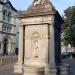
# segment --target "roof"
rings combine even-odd
[[[13,6],[10,1],[9,1],[5,3],[0,1],[0,4],[5,5],[5,4],[9,4],[13,10],[17,12],[19,10],[15,9],[15,7],[13,7]]]
[[[38,16],[39,15],[54,14],[55,14],[56,10],[55,8],[49,0],[40,0],[41,2],[39,4],[35,5],[34,4],[33,2],[28,9],[22,12],[21,13],[19,16],[20,18],[23,17]],[[45,2],[42,2],[43,1]],[[39,0],[38,0],[38,1],[39,1]]]
[[[27,10],[20,12],[19,17],[18,15],[19,18],[32,17],[40,16],[51,15],[56,15],[54,16],[58,19],[59,17],[60,22],[63,23],[63,20],[59,13],[55,8],[52,3],[48,0],[39,0],[37,1],[42,1],[36,5],[34,5],[34,2],[31,4]],[[36,1],[38,0],[34,0]]]

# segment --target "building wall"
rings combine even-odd
[[[2,20],[2,9],[3,5],[0,4],[0,20]]]
[[[16,39],[15,37],[16,42],[16,46],[14,47],[19,48],[19,26],[16,26]],[[19,25],[19,19],[16,19],[16,25]]]
[[[15,49],[16,41],[15,42],[16,34],[16,26],[18,26],[16,20],[18,18],[14,17],[17,13],[16,9],[15,11],[14,9],[10,4],[9,2],[5,4],[0,4],[0,55],[5,54],[9,54],[13,53],[11,54],[15,53]],[[6,15],[4,18],[3,14],[6,10]]]

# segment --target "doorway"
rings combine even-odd
[[[7,55],[8,54],[7,50],[8,40],[6,37],[4,40],[3,52],[3,55]]]

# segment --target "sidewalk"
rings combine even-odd
[[[8,65],[3,65],[0,69],[0,75],[23,75],[21,74],[15,74],[13,70],[13,68],[14,64],[6,64]]]
[[[17,60],[17,56],[15,55],[11,55],[13,56],[0,56],[0,75],[22,75],[20,74],[14,74],[13,69],[13,67],[15,63]]]
[[[13,56],[0,56],[0,66],[9,64],[14,63],[17,61],[17,56],[15,55],[11,55]]]

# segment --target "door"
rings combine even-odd
[[[3,55],[7,55],[8,54],[7,49],[8,39],[4,39],[4,45],[3,49],[4,47],[3,51]]]

